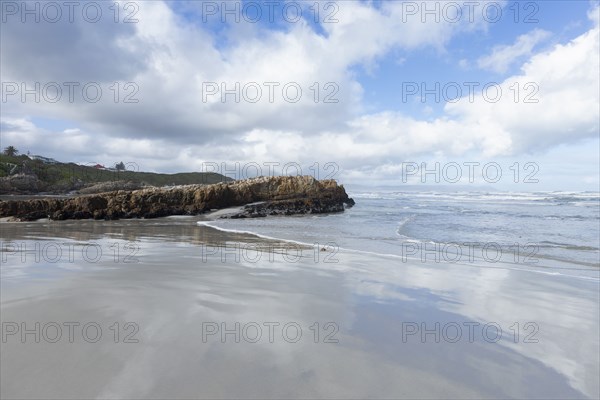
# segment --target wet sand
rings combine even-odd
[[[1,316],[3,335],[0,356],[1,398],[504,398],[597,398],[599,394],[599,280],[516,270],[496,264],[481,268],[471,265],[406,262],[380,256],[294,245],[243,234],[227,233],[196,224],[200,217],[176,217],[153,220],[2,223]]]

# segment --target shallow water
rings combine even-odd
[[[334,243],[342,248],[379,254],[393,255],[399,258],[446,263],[461,262],[482,267],[493,267],[496,263],[511,264],[514,268],[598,278],[600,269],[600,194],[596,192],[476,193],[454,192],[417,192],[380,191],[376,192],[350,192],[359,205],[337,215],[284,218],[260,218],[248,220],[216,220],[210,225],[231,231],[248,231],[268,236],[310,243]]]
[[[504,398],[598,398],[599,394],[599,304],[598,281],[585,276],[554,275],[499,265],[487,269],[468,264],[405,262],[393,257],[296,245],[243,234],[227,233],[196,224],[198,217],[119,221],[75,221],[2,224],[1,315],[3,334],[0,368],[3,398]],[[35,323],[40,322],[37,344]],[[57,324],[63,333],[57,340]],[[33,331],[21,337],[23,328]]]

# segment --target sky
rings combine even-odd
[[[456,190],[505,190],[525,192],[555,190],[600,191],[600,41],[598,1],[581,0],[557,1],[219,1],[19,2],[1,0],[0,73],[2,88],[0,123],[1,148],[12,145],[24,153],[38,154],[69,162],[110,165],[122,161],[132,170],[160,172],[213,171],[240,178],[262,175],[302,173],[320,178],[334,178],[348,187],[427,188],[433,185]]]

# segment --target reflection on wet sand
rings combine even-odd
[[[243,234],[226,233],[196,224],[198,217],[151,220],[42,222],[2,225],[3,243],[26,243],[25,262],[19,248],[2,246],[2,331],[24,322],[30,331],[38,321],[42,327],[53,321],[63,327],[63,337],[52,344],[53,332],[50,328],[35,343],[35,333],[5,335],[1,358],[2,397],[15,398],[363,398],[595,398],[599,397],[598,281],[509,269],[440,264],[402,263],[395,259],[360,253],[340,252],[327,259],[316,249],[303,245],[300,258],[286,254],[291,244]],[[79,246],[96,242],[108,255],[90,263],[80,257],[52,263],[42,257],[38,263],[31,251],[37,243],[64,242]],[[96,323],[103,331],[96,343],[76,331],[71,343],[63,323]],[[260,246],[264,255],[257,260],[235,250],[240,243]],[[115,242],[119,251],[128,251],[124,246],[133,242],[137,247],[131,263],[113,255]],[[133,331],[137,343],[124,341]]]

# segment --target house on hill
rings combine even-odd
[[[37,155],[28,155],[28,157],[32,160],[38,160],[46,164],[58,164],[59,162],[57,160],[50,158]]]

